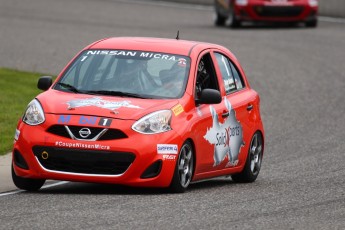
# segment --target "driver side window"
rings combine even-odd
[[[197,100],[200,96],[200,94],[203,89],[214,89],[219,91],[219,88],[215,71],[212,60],[210,54],[211,53],[206,53],[200,60],[198,64],[197,76],[196,80],[195,91],[195,96]]]

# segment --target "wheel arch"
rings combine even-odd
[[[192,138],[191,139],[190,137],[186,139],[183,143],[189,142],[191,145],[193,151],[193,155],[194,159],[193,166],[192,178],[191,181],[193,181],[195,173],[196,167],[197,157],[195,143]]]
[[[250,146],[253,136],[257,133],[259,133],[261,136],[263,141],[262,152],[262,158],[264,153],[265,147],[265,139],[263,130],[259,129],[261,128],[256,128],[258,129],[255,129],[252,133],[250,137],[250,140],[248,144],[248,148],[251,148],[250,147]],[[249,149],[248,150],[246,153],[246,156],[244,160],[246,160],[243,162],[246,162],[249,155],[250,154],[247,154],[249,150]]]

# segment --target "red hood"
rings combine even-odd
[[[99,116],[116,118],[120,119],[137,120],[148,113],[163,109],[169,109],[178,103],[178,101],[174,99],[170,100],[144,99],[120,97],[108,96],[101,96],[69,93],[53,90],[49,90],[37,96],[37,98],[41,104],[45,113],[58,114],[69,114]]]

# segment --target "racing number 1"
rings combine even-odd
[[[112,121],[112,119],[105,118],[101,118],[98,124],[100,126],[104,126],[109,127],[111,125]]]

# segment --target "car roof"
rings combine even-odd
[[[128,50],[139,50],[155,52],[170,53],[178,54],[188,56],[190,56],[191,52],[194,51],[203,50],[209,48],[216,48],[223,49],[225,48],[215,44],[175,39],[158,38],[140,37],[113,37],[111,38],[107,38],[97,41],[84,49],[105,49]]]

